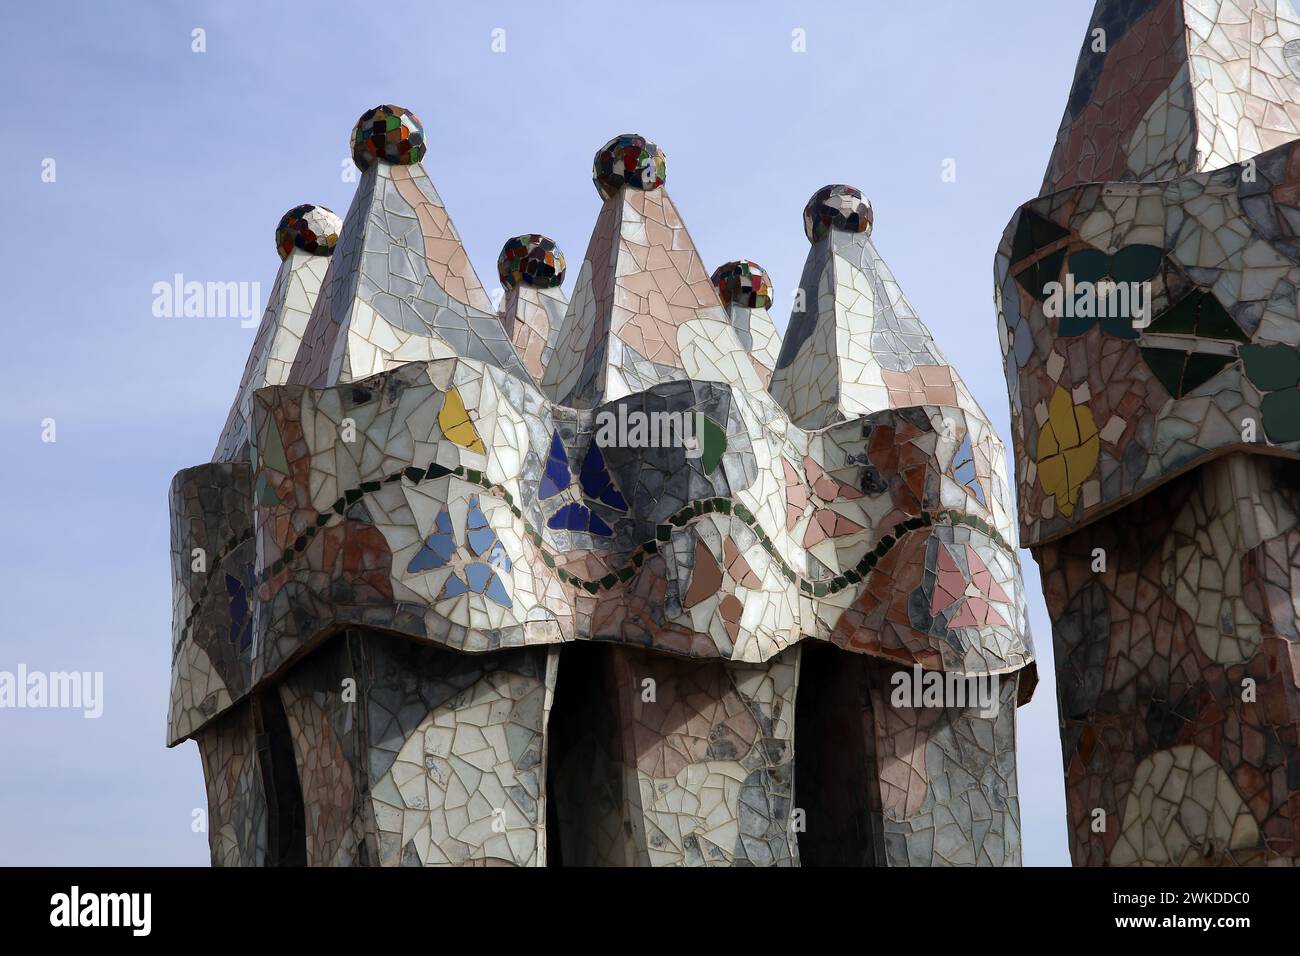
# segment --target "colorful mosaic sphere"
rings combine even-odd
[[[287,259],[294,248],[316,255],[331,255],[337,243],[342,224],[340,217],[328,208],[311,204],[303,204],[293,208],[283,215],[276,229],[276,244],[281,260]]]
[[[636,134],[623,134],[611,140],[596,154],[593,165],[593,180],[602,198],[607,199],[616,194],[624,185],[647,191],[663,185],[666,177],[666,158],[659,146]]]
[[[769,308],[772,302],[771,284],[767,275],[759,265],[749,260],[739,260],[725,263],[712,274],[712,281],[724,305],[735,305],[747,308]]]
[[[833,229],[870,235],[873,223],[873,211],[870,203],[859,190],[850,185],[826,185],[813,195],[804,210],[804,229],[810,242],[815,242],[825,237]]]
[[[411,165],[421,161],[425,152],[424,127],[415,115],[402,107],[391,105],[380,105],[362,115],[354,128],[352,136],[352,158],[360,169],[368,169],[378,159],[390,164]]]
[[[553,240],[540,234],[526,234],[511,238],[505,243],[499,256],[497,265],[500,281],[505,289],[512,289],[521,283],[540,288],[551,288],[559,286],[563,281],[566,268],[565,258]]]

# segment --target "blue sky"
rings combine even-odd
[[[589,177],[592,154],[615,133],[639,131],[666,150],[670,191],[707,265],[748,257],[768,269],[779,303],[788,303],[808,249],[800,218],[809,195],[827,182],[856,184],[875,205],[874,241],[938,341],[1009,444],[1009,416],[992,300],[993,251],[1011,213],[1039,189],[1093,3],[1088,0],[784,3],[403,3],[101,3],[52,0],[11,5],[0,42],[0,74],[8,103],[0,151],[5,340],[0,359],[6,394],[0,408],[5,539],[0,564],[8,600],[0,630],[0,669],[103,670],[106,711],[97,721],[71,711],[0,710],[0,864],[207,864],[206,836],[191,831],[191,812],[206,804],[196,746],[164,749],[170,630],[167,488],[174,471],[209,460],[255,333],[235,319],[155,318],[151,287],[179,273],[194,281],[258,281],[268,295],[278,263],[272,233],[283,211],[307,201],[345,213],[355,186],[340,175],[353,122],[366,108],[391,101],[417,112],[426,126],[429,169],[485,285],[495,287],[495,258],[505,238],[529,231],[553,236],[577,271],[600,204]],[[1019,777],[1026,864],[1068,864],[1050,634],[1036,567],[1022,551],[1042,680],[1033,703],[1019,711]],[[193,29],[206,30],[206,53],[191,52]],[[44,418],[56,420],[57,442],[40,440]],[[806,31],[806,53],[790,49],[794,29]],[[56,182],[41,181],[44,159],[55,159]],[[944,160],[956,160],[956,182],[941,181]],[[493,29],[505,30],[505,53],[492,52]]]

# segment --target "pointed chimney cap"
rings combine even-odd
[[[276,230],[276,244],[281,260],[287,259],[295,247],[311,254],[327,256],[332,253],[337,243],[342,225],[340,217],[328,208],[311,204],[302,204],[291,209],[282,216]]]
[[[615,195],[625,186],[647,191],[663,186],[666,178],[666,157],[659,147],[641,135],[628,133],[613,138],[596,154],[593,164],[593,180],[602,198],[606,200]]]
[[[736,260],[724,264],[713,272],[712,281],[724,305],[734,305],[746,308],[769,308],[772,302],[772,290],[769,277],[759,265],[749,260]]]
[[[540,234],[526,234],[507,239],[498,258],[498,275],[503,287],[508,290],[523,284],[539,288],[553,288],[562,284],[566,269],[565,257],[552,239]]]
[[[849,185],[838,184],[824,186],[813,195],[804,210],[804,228],[809,241],[815,243],[829,234],[832,229],[870,235],[874,218],[872,206],[859,190]]]
[[[391,164],[412,165],[420,162],[425,152],[425,143],[422,123],[412,112],[396,105],[380,105],[368,111],[359,118],[352,133],[352,157],[359,169],[366,170],[378,160]]]

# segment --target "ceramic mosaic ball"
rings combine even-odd
[[[511,238],[504,245],[497,262],[498,274],[503,287],[510,289],[522,284],[540,288],[551,288],[559,286],[563,281],[566,268],[565,258],[553,240],[540,234],[527,234]]]
[[[596,154],[593,165],[593,180],[602,198],[607,199],[616,194],[624,185],[647,191],[663,185],[666,178],[666,158],[659,146],[636,134],[623,134],[611,140]]]
[[[304,204],[295,207],[284,214],[276,228],[276,244],[281,260],[286,259],[294,248],[316,255],[330,255],[336,246],[342,224],[340,217],[328,208],[311,204]]]
[[[815,242],[825,237],[832,229],[870,235],[874,218],[871,204],[858,189],[847,185],[828,185],[817,191],[809,201],[804,211],[804,229],[810,242]]]
[[[409,165],[419,163],[425,154],[425,144],[423,126],[417,117],[409,111],[395,105],[380,105],[363,114],[355,126],[352,135],[352,158],[360,169],[368,169],[377,159],[390,164]]]
[[[718,268],[712,275],[712,281],[724,306],[733,304],[747,308],[769,308],[772,302],[772,292],[769,278],[760,266],[750,260],[739,260],[726,263]]]

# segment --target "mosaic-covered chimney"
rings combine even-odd
[[[1300,404],[1300,331],[1296,293],[1300,278],[1300,22],[1289,0],[1101,2],[1096,5],[1041,195],[1016,211],[998,249],[995,270],[999,323],[1012,408],[1021,542],[1036,554],[1053,625],[1071,853],[1076,865],[1295,864],[1300,855]]]
[[[901,293],[870,239],[871,204],[848,185],[820,189],[804,213],[811,248],[784,344],[770,319],[771,280],[744,258],[708,270],[666,190],[665,154],[641,135],[619,135],[596,154],[593,175],[603,205],[568,299],[561,290],[566,260],[554,241],[538,233],[508,239],[497,262],[505,297],[491,303],[424,168],[425,130],[409,110],[383,105],[361,117],[352,140],[361,182],[343,223],[322,207],[296,206],[276,233],[284,261],[214,461],[178,473],[171,490],[175,609],[168,743],[198,742],[208,788],[212,861],[220,865],[1007,865],[1021,862],[1014,714],[1036,682],[1000,439]]]

